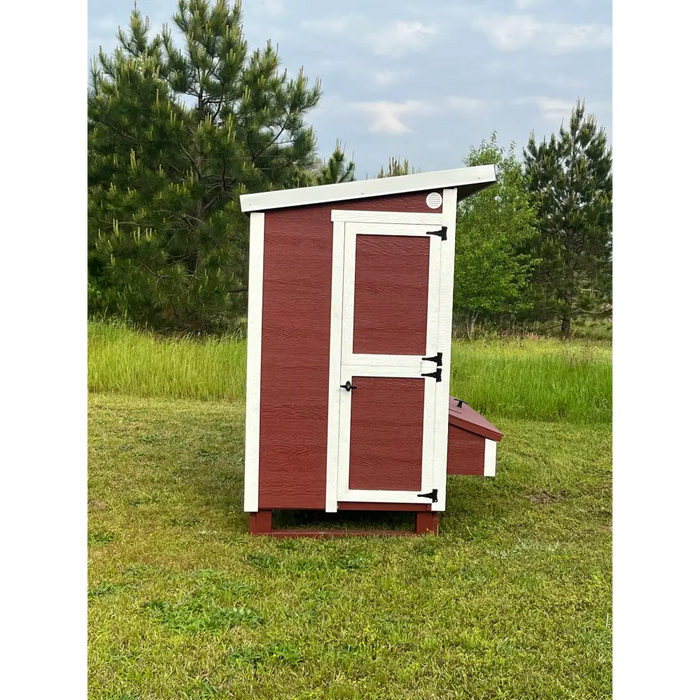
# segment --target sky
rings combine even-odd
[[[316,132],[319,157],[328,158],[339,138],[357,165],[357,177],[373,177],[392,156],[408,160],[411,166],[422,172],[459,167],[469,150],[496,131],[502,146],[514,141],[519,157],[532,131],[539,142],[558,129],[580,97],[612,140],[612,0],[600,0],[392,0],[243,0],[243,28],[250,50],[264,47],[269,38],[277,46],[284,66],[294,75],[302,65],[311,82],[319,76],[324,91],[319,105],[307,115]],[[115,48],[117,27],[127,25],[134,0],[88,0],[88,60],[102,46],[107,52]],[[137,6],[150,20],[153,31],[170,22],[177,0],[138,0]]]

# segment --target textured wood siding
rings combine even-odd
[[[426,352],[430,240],[428,236],[421,238],[404,236],[358,235],[356,244],[355,309],[353,348],[354,353],[422,355]]]
[[[332,209],[417,212],[440,212],[428,208],[425,202],[427,192],[269,211],[265,214],[261,375],[259,509],[298,508],[325,509],[325,497],[332,247],[332,225],[330,214]]]
[[[423,438],[423,415],[425,379],[354,377],[353,382],[357,389],[353,391],[351,417],[349,483],[351,489],[370,490],[421,490]]]
[[[485,438],[449,424],[448,436],[447,474],[451,474],[484,476],[484,468]]]

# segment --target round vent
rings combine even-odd
[[[437,192],[432,192],[426,197],[426,202],[427,206],[431,209],[438,209],[442,204],[442,196]]]

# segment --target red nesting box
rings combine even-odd
[[[250,214],[250,252],[244,509],[250,513],[251,533],[284,535],[312,533],[271,531],[272,509],[363,510],[400,510],[416,512],[416,531],[437,531],[438,513],[445,509],[447,473],[495,476],[495,446],[502,434],[470,407],[449,396],[456,207],[458,200],[481,190],[496,181],[495,167],[484,166],[241,196],[241,210]]]

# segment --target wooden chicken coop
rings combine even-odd
[[[449,396],[456,210],[458,201],[491,185],[496,179],[495,167],[490,165],[241,196],[241,209],[250,215],[250,252],[244,507],[250,515],[250,533],[280,535],[331,534],[272,530],[272,510],[316,509],[331,513],[343,510],[395,510],[416,512],[416,532],[437,531],[439,512],[445,509],[447,473],[495,476],[496,445],[502,434],[467,404]]]

